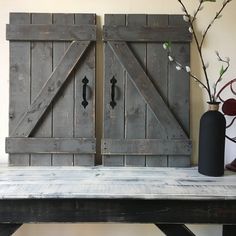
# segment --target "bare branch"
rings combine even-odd
[[[217,18],[218,19],[220,17],[223,10],[227,5],[228,3],[232,1],[233,0],[228,0],[224,2],[220,10],[218,10],[220,11],[216,13],[216,15],[209,24],[203,34],[202,39],[200,45],[200,49],[202,49],[203,44],[207,34],[210,28],[211,28]]]

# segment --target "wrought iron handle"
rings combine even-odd
[[[111,80],[110,79],[111,87],[111,98],[110,105],[112,108],[113,110],[114,108],[117,104],[115,101],[115,85],[117,82],[117,81],[114,76],[113,76]]]
[[[82,103],[81,103],[84,108],[86,108],[87,104],[88,105],[87,97],[86,93],[87,94],[86,90],[87,92],[87,85],[89,82],[89,81],[86,76],[85,76],[82,81],[83,85],[83,89],[82,94],[83,99]]]

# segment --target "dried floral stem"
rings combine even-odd
[[[203,1],[204,0],[200,0],[198,7],[191,21],[192,25],[193,23],[196,19],[196,17],[199,11],[201,10]]]
[[[223,4],[221,8],[216,14],[216,15],[207,27],[203,34],[203,36],[200,44],[200,48],[201,50],[206,36],[209,30],[217,18],[219,18],[219,17],[223,10],[229,2],[233,1],[232,0],[228,0],[224,3]]]
[[[174,63],[182,69],[185,73],[189,74],[189,76],[193,78],[195,80],[207,91],[208,91],[208,89],[205,84],[201,82],[198,78],[189,71],[189,72],[185,70],[185,69],[182,64],[172,57],[169,49],[168,50],[168,56],[171,56],[172,59]]]
[[[203,88],[207,90],[207,87],[204,85],[206,84],[204,84],[195,76],[193,74],[189,73],[190,76],[195,79],[198,83],[202,85]],[[186,71],[186,73],[187,73],[187,72]]]
[[[230,65],[229,59],[227,60],[225,60],[220,57],[219,53],[217,53],[217,54],[219,61],[220,61],[227,64],[226,68],[224,69],[222,65],[222,67],[223,71],[219,73],[221,74],[220,75],[215,84],[214,89],[213,97],[215,101],[217,99],[216,94],[216,90],[219,83],[222,79],[223,76],[227,71]]]
[[[190,25],[191,29],[192,29],[195,42],[197,46],[197,48],[200,58],[203,70],[205,77],[205,79],[207,84],[206,88],[207,86],[208,97],[209,95],[209,101],[212,102],[213,102],[213,100],[211,94],[211,90],[208,76],[205,64],[202,53],[200,46],[195,30],[193,26],[193,22],[191,20],[189,21]],[[182,6],[184,11],[187,16],[191,16],[190,15],[188,11],[185,6],[181,0],[178,0],[178,1],[181,5]]]

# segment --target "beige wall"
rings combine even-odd
[[[0,153],[1,155],[0,162],[7,162],[7,156],[4,150],[4,139],[8,133],[8,110],[9,64],[8,43],[5,39],[5,25],[8,21],[9,12],[81,12],[89,12],[97,14],[99,27],[103,24],[103,17],[105,13],[140,13],[157,14],[164,13],[168,14],[181,13],[180,7],[176,0],[120,0],[116,1],[108,0],[90,0],[85,1],[79,0],[42,0],[38,1],[22,0],[0,0],[0,63],[1,67],[0,72],[0,97],[1,105],[0,128]],[[236,31],[235,24],[236,0],[233,0],[229,7],[225,11],[223,18],[216,22],[215,26],[211,30],[205,45],[205,57],[210,63],[209,72],[212,80],[218,76],[220,65],[216,59],[214,51],[217,49],[222,55],[230,57],[232,66],[226,76],[226,80],[236,77]],[[130,226],[112,225],[106,226],[102,225],[89,225],[73,226],[52,226],[48,227],[34,226],[24,226],[15,236],[42,235],[80,235],[85,236],[94,233],[97,235],[157,235],[156,230],[153,226]],[[192,162],[197,164],[197,151],[198,129],[200,116],[206,109],[206,97],[198,87],[193,83],[191,83],[191,136],[194,146]],[[198,24],[200,33],[203,26],[207,24],[211,18],[219,8],[222,2],[218,0],[217,4],[205,3],[206,9],[199,15]],[[98,102],[98,106],[101,108],[102,92],[102,45],[100,41],[97,46],[98,50],[97,66],[98,70],[97,75],[97,81],[98,88],[97,92]],[[197,57],[194,45],[192,45],[191,56],[191,66],[194,74],[201,76],[199,61]],[[227,162],[235,157],[236,149],[236,145],[227,142],[226,151],[226,156]],[[202,235],[218,235],[215,232],[216,228],[212,228],[211,232],[209,227],[205,228],[194,228],[198,230],[202,230]],[[185,1],[193,13],[194,5],[198,1]],[[98,127],[101,126],[102,114],[97,114]],[[101,129],[97,128],[98,138],[101,136]],[[235,133],[235,128],[230,133]],[[229,91],[225,96],[229,96]]]

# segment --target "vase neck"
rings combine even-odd
[[[209,105],[208,110],[211,111],[218,111],[219,109],[219,103],[209,103]]]

